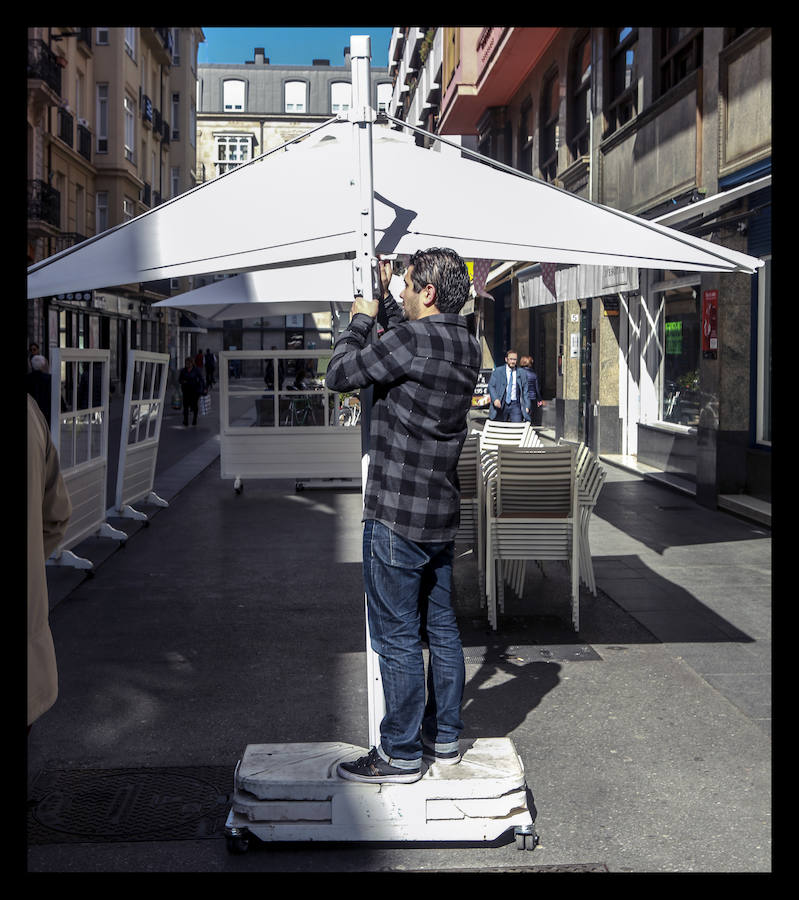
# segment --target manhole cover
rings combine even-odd
[[[234,766],[222,767],[207,767],[91,770],[60,770],[41,773],[33,784],[28,812],[28,840],[30,844],[89,842],[108,843],[123,841],[165,841],[217,837],[222,834],[233,794]]]

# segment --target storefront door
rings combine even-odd
[[[578,434],[581,440],[585,442],[587,446],[593,450],[593,419],[591,406],[592,402],[592,381],[591,377],[592,365],[592,298],[580,302],[581,309],[580,316],[580,380],[578,410]]]

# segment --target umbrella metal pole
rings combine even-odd
[[[350,47],[352,78],[352,107],[350,116],[354,131],[354,146],[356,151],[355,176],[358,199],[357,225],[358,247],[354,268],[356,293],[378,299],[381,293],[375,248],[372,143],[372,126],[374,111],[371,106],[370,36],[351,36]],[[385,712],[385,703],[377,655],[371,645],[367,603],[364,597],[367,675],[368,731],[370,746],[378,746],[380,742],[380,724]],[[369,458],[369,432],[371,391],[361,391],[362,409],[361,423],[362,433],[362,488],[365,492]]]

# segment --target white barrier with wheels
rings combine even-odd
[[[361,483],[361,430],[359,424],[352,425],[351,408],[343,406],[341,396],[324,385],[324,373],[332,350],[252,350],[248,351],[224,351],[219,354],[220,444],[221,477],[233,479],[238,492],[247,478],[295,479],[298,487],[314,482],[327,487],[343,484],[359,487]],[[296,371],[307,368],[307,379],[303,387],[294,387]]]
[[[51,435],[58,454],[61,471],[72,505],[72,514],[63,540],[47,562],[51,565],[65,565],[85,569],[93,569],[91,561],[77,556],[70,549],[91,535],[125,541],[128,535],[107,524],[105,511],[108,465],[109,383],[110,351],[53,347],[51,357],[52,386],[51,401]]]
[[[164,508],[169,504],[154,492],[153,487],[168,375],[169,355],[131,349],[128,353],[128,364],[114,506],[107,511],[107,515],[147,521],[148,516],[130,505],[141,500]]]

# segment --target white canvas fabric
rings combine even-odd
[[[33,297],[197,274],[252,271],[266,267],[349,258],[358,250],[360,220],[358,175],[352,123],[344,120],[330,122],[300,142],[272,151],[104,233],[29,267],[28,296]],[[417,146],[412,138],[385,126],[372,126],[375,245],[378,254],[407,254],[433,246],[451,247],[464,258],[601,265],[697,271],[754,271],[762,261],[628,214],[592,203],[544,182],[498,170],[474,160]]]

